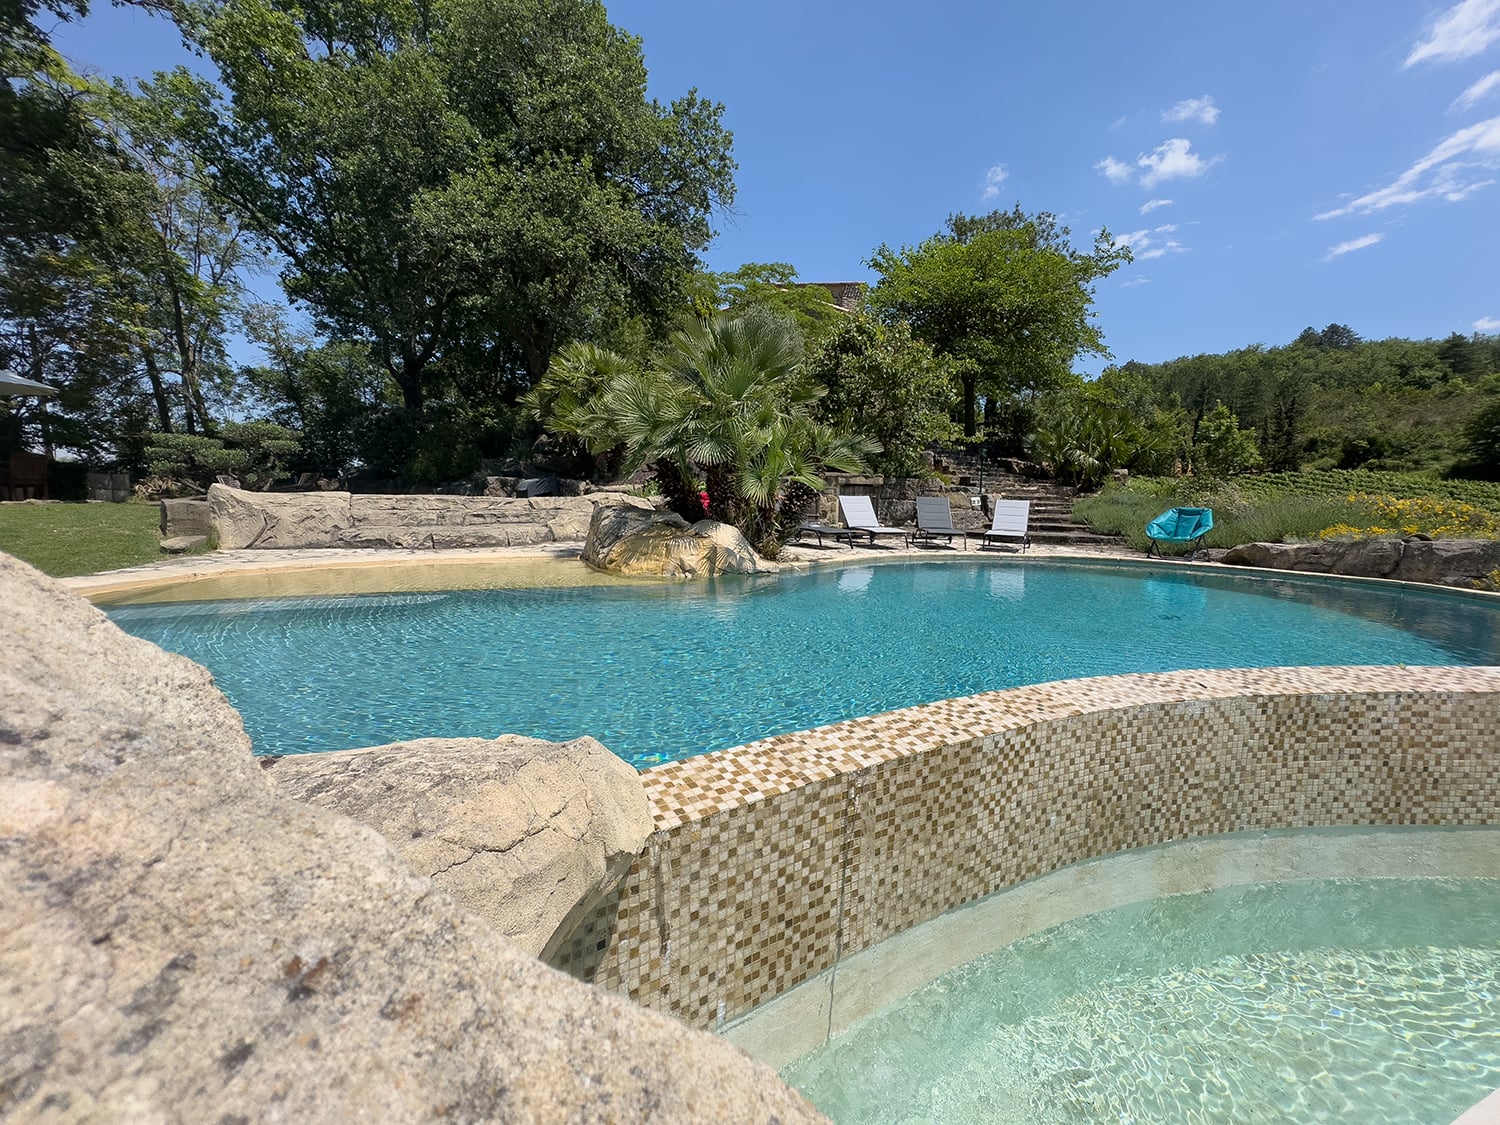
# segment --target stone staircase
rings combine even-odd
[[[951,477],[955,486],[993,498],[1027,500],[1031,502],[1029,531],[1033,543],[1068,546],[1120,547],[1126,543],[1123,537],[1096,533],[1072,515],[1072,506],[1078,494],[1073,488],[1052,481],[1036,480],[961,456],[943,454],[936,459],[935,468]]]

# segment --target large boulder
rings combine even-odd
[[[276,761],[268,772],[281,793],[347,814],[381,832],[413,867],[529,952],[546,958],[592,907],[621,881],[654,827],[649,803],[637,771],[590,737],[559,744],[509,734],[494,740],[430,738],[354,751],[290,756]]]
[[[735,526],[705,519],[691,524],[675,513],[624,507],[600,507],[594,513],[581,556],[583,561],[599,570],[631,577],[705,578],[721,574],[776,573],[780,567],[759,555]]]
[[[238,717],[202,668],[122,633],[99,612],[23,564],[0,554],[0,633],[8,657],[0,667],[0,1028],[0,1117],[30,1121],[324,1121],[816,1120],[816,1114],[768,1070],[721,1041],[570,980],[527,955],[411,868],[377,832],[340,814],[279,795],[251,755]]]
[[[1303,543],[1251,543],[1238,545],[1223,553],[1220,560],[1226,564],[1362,577],[1373,577],[1470,588],[1500,567],[1500,541],[1449,539],[1413,539],[1379,538],[1322,541]]]
[[[289,494],[247,492],[216,484],[209,489],[209,502],[220,547],[227,549],[262,548],[365,548],[438,549],[472,547],[518,546],[583,540],[597,507],[634,507],[653,511],[649,501],[612,492],[530,498],[483,496],[353,494],[338,491]]]
[[[208,501],[219,548],[229,550],[252,548],[320,548],[338,545],[338,536],[353,528],[350,493],[343,491],[307,493],[263,493],[249,492],[214,483],[209,489]]]
[[[185,536],[208,536],[212,529],[210,506],[204,499],[183,499],[167,498],[160,501],[160,516],[159,520],[161,537],[167,539]]]

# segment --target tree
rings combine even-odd
[[[134,92],[121,82],[101,91],[101,123],[116,147],[140,173],[142,206],[131,215],[128,275],[138,307],[133,332],[143,371],[155,404],[159,430],[172,433],[176,420],[187,433],[213,434],[217,427],[211,397],[231,397],[234,374],[227,361],[226,332],[243,311],[243,288],[239,272],[262,262],[236,221],[209,189],[204,169],[180,141],[186,118],[209,93],[209,84],[181,69],[138,83]],[[175,376],[175,389],[167,387],[166,376]]]
[[[713,311],[721,310],[737,315],[756,305],[793,320],[806,339],[815,339],[848,315],[832,303],[829,291],[818,285],[805,285],[797,282],[798,273],[789,263],[758,263],[750,262],[735,271],[711,275],[715,288]]]
[[[218,474],[233,474],[247,486],[268,490],[274,482],[287,476],[287,463],[297,455],[301,435],[273,423],[261,421],[247,423],[227,422],[218,437],[180,433],[155,433],[147,450],[150,471],[159,475],[188,482],[195,491],[202,492]]]
[[[1247,471],[1260,463],[1261,458],[1252,432],[1240,429],[1238,419],[1223,402],[1218,402],[1199,422],[1193,444],[1194,469],[1202,475],[1221,477]]]
[[[951,419],[957,389],[951,363],[938,357],[930,347],[914,338],[905,322],[885,325],[866,312],[843,316],[811,349],[806,364],[807,376],[829,389],[814,409],[819,418],[839,431],[867,436],[880,444],[880,451],[870,457],[872,469],[896,477],[917,475],[923,468],[921,453],[928,448],[957,440],[962,433]]]
[[[694,319],[674,333],[652,362],[641,367],[601,353],[568,352],[558,358],[576,370],[558,374],[557,384],[596,385],[586,399],[557,396],[547,417],[548,428],[582,438],[596,454],[623,445],[625,473],[649,466],[673,510],[690,520],[707,516],[737,525],[760,549],[774,555],[788,530],[779,505],[792,486],[822,489],[822,470],[861,471],[874,443],[840,433],[814,419],[811,408],[825,390],[801,374],[802,342],[793,322],[755,307],[740,316],[723,314],[704,321]],[[709,497],[706,513],[699,493]]]
[[[246,322],[248,336],[265,350],[267,364],[242,370],[241,375],[251,389],[257,410],[270,421],[301,434],[300,447],[288,465],[295,472],[312,471],[325,478],[337,478],[359,463],[368,464],[385,461],[381,450],[371,446],[382,430],[377,420],[401,402],[399,392],[363,341],[337,340],[319,343],[310,335],[289,329],[277,309],[260,304],[249,309]]]
[[[870,296],[872,306],[888,321],[907,320],[915,336],[955,362],[961,383],[961,410],[965,435],[977,434],[976,405],[981,394],[997,399],[1028,398],[1062,384],[1078,354],[1108,354],[1091,315],[1094,282],[1131,260],[1130,251],[1101,229],[1087,254],[1071,248],[1068,230],[1047,212],[1028,217],[1018,207],[978,217],[950,215],[947,230],[914,247],[879,247],[867,264],[882,275]]]
[[[709,241],[712,209],[733,199],[730,135],[720,124],[721,108],[690,93],[667,106],[646,99],[640,41],[611,27],[598,0],[456,0],[437,6],[360,1],[226,0],[210,10],[199,40],[220,68],[230,101],[202,100],[196,147],[216,175],[217,189],[287,258],[284,283],[335,335],[366,339],[394,381],[417,427],[432,393],[514,397],[541,377],[558,347],[629,311],[663,319],[678,305],[697,250]]]
[[[1465,455],[1463,467],[1468,475],[1490,480],[1500,479],[1500,394],[1492,390],[1464,426]]]

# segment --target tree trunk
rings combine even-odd
[[[966,373],[961,376],[961,382],[963,398],[963,421],[965,437],[974,438],[977,432],[976,419],[977,375],[973,373]]]
[[[146,348],[143,352],[143,360],[156,408],[161,433],[173,433],[173,427],[170,415],[170,407],[161,374],[153,351]]]

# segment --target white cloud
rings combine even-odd
[[[1169,235],[1178,228],[1174,223],[1150,229],[1143,229],[1116,235],[1113,240],[1116,245],[1129,247],[1134,258],[1139,261],[1157,259],[1169,253],[1182,253],[1188,250]],[[1168,235],[1164,240],[1161,235]]]
[[[1213,125],[1217,120],[1221,112],[1209,94],[1198,98],[1187,99],[1180,101],[1162,114],[1163,121],[1171,123],[1176,122],[1195,121],[1205,125]]]
[[[1008,176],[1008,170],[1006,164],[997,164],[987,170],[985,176],[985,186],[982,193],[982,199],[987,201],[997,198],[1000,192],[1000,186]]]
[[[1190,141],[1182,138],[1173,138],[1164,142],[1150,153],[1138,157],[1136,164],[1146,170],[1141,177],[1142,186],[1149,187],[1168,179],[1195,178],[1202,175],[1221,158],[1217,157],[1206,159],[1192,152]]]
[[[1477,80],[1462,92],[1454,102],[1452,108],[1460,110],[1467,109],[1471,107],[1500,85],[1500,70],[1496,70]]]
[[[1175,200],[1159,198],[1155,198],[1148,201],[1141,206],[1139,214],[1145,215],[1161,207],[1173,204]]]
[[[1151,283],[1150,279],[1146,277],[1139,277],[1122,283],[1122,287],[1134,287]]]
[[[1170,138],[1151,152],[1139,155],[1133,165],[1109,155],[1094,166],[1113,183],[1126,183],[1140,170],[1139,183],[1148,189],[1165,180],[1198,177],[1223,158],[1219,156],[1205,158],[1191,151],[1191,141],[1181,138]],[[1172,200],[1151,200],[1140,209],[1143,215],[1155,207],[1170,204]]]
[[[1500,39],[1500,0],[1462,0],[1433,22],[1427,38],[1415,46],[1404,61],[1405,68],[1424,61],[1450,62],[1469,58],[1481,53],[1492,43]]]
[[[1383,240],[1384,235],[1380,233],[1372,233],[1340,243],[1330,248],[1323,260],[1330,261],[1345,254],[1369,247]]]
[[[1474,322],[1473,327],[1476,332],[1485,333],[1490,333],[1500,330],[1500,318],[1484,317]]]
[[[1357,197],[1344,206],[1315,216],[1319,220],[1343,217],[1352,214],[1370,214],[1393,206],[1441,198],[1453,203],[1494,182],[1492,178],[1480,179],[1473,176],[1474,170],[1500,168],[1500,115],[1458,131],[1445,139],[1387,186]]]

